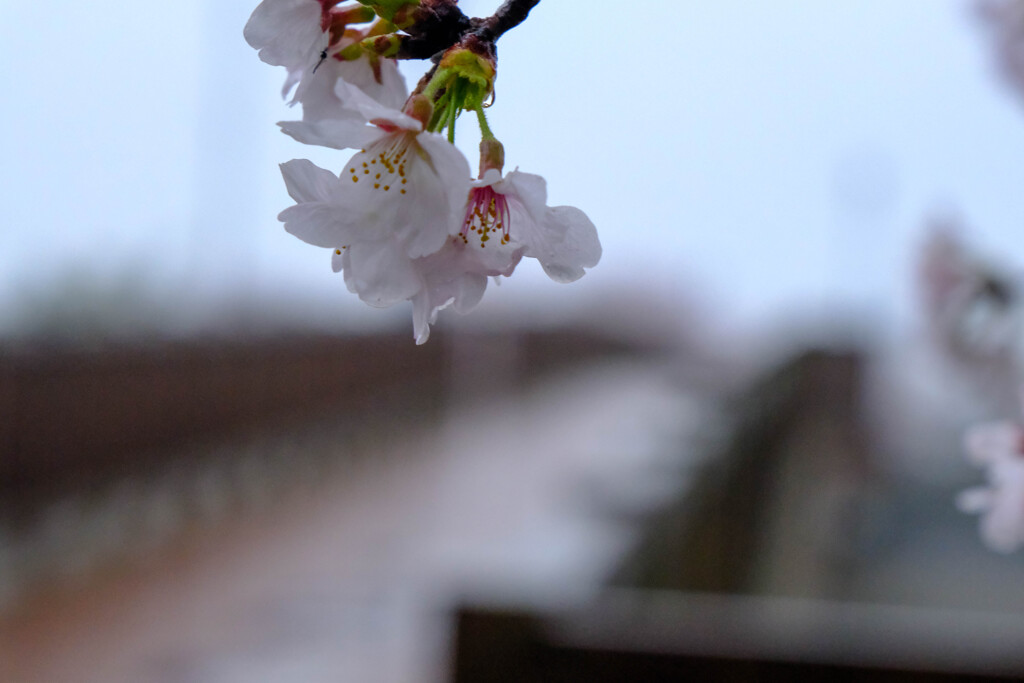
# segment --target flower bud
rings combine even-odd
[[[394,24],[398,28],[406,28],[412,25],[416,19],[415,15],[421,0],[358,0],[361,4],[371,7],[378,16]]]
[[[474,85],[481,93],[481,99],[491,92],[496,72],[495,59],[476,45],[479,41],[474,39],[471,45],[468,40],[448,49],[443,55],[439,65],[439,71],[444,72],[452,79],[463,79]]]
[[[433,111],[433,106],[429,99],[422,95],[413,95],[408,101],[405,107],[404,113],[409,116],[419,121],[423,124],[425,130],[431,118]]]
[[[487,170],[493,169],[501,173],[504,163],[504,151],[502,143],[495,139],[483,139],[480,144],[480,154],[479,177],[483,178]]]

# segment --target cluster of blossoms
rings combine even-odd
[[[331,250],[333,271],[343,273],[347,287],[369,305],[384,307],[411,300],[416,343],[425,342],[440,310],[448,306],[465,313],[481,301],[489,277],[510,276],[523,257],[534,257],[553,280],[571,283],[600,260],[601,248],[594,225],[581,210],[566,206],[548,207],[544,178],[516,170],[503,174],[504,149],[488,125],[485,110],[493,96],[496,73],[496,39],[523,20],[538,0],[507,0],[491,18],[471,19],[462,14],[454,0],[365,0],[341,5],[339,0],[263,0],[250,17],[243,35],[264,62],[288,69],[283,94],[302,107],[302,120],[279,123],[285,133],[302,143],[356,151],[338,173],[320,168],[307,160],[293,160],[281,165],[287,190],[296,203],[278,216],[287,231],[310,244]],[[479,173],[474,181],[467,161],[454,144],[456,122],[463,112],[473,112],[481,133]],[[407,92],[396,59],[429,58],[433,65],[411,94]]]
[[[984,377],[987,393],[992,396],[1014,392],[1024,401],[1024,330],[1021,325],[1024,311],[1015,276],[975,255],[945,225],[934,231],[923,253],[920,270],[926,309],[934,338],[948,358]],[[1024,430],[1019,423],[1006,421],[975,426],[967,432],[964,442],[969,461],[985,470],[988,486],[965,490],[956,500],[961,511],[981,513],[981,536],[988,546],[999,552],[1012,552],[1024,544]],[[975,0],[975,7],[988,32],[998,67],[1008,85],[1024,96],[1024,0]]]
[[[1024,381],[1021,371],[1021,304],[1014,278],[998,267],[971,252],[947,225],[934,230],[923,251],[919,270],[925,306],[933,339],[948,358],[984,381],[987,395],[1021,392]],[[982,538],[990,548],[1000,552],[1012,552],[1024,543],[1024,431],[1017,423],[1005,421],[974,426],[967,432],[964,442],[968,459],[975,465],[983,468],[989,485],[965,490],[957,499],[958,506],[965,512],[979,513]]]

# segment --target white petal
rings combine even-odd
[[[415,135],[415,144],[410,146],[405,167],[408,182],[404,187],[406,194],[391,193],[390,197],[399,209],[391,226],[406,247],[406,253],[413,258],[425,256],[436,252],[459,227],[469,187],[469,166],[459,150],[439,136],[432,134]]]
[[[548,210],[541,230],[546,234],[563,233],[563,238],[560,242],[548,243],[546,253],[536,255],[546,273],[554,280],[561,282],[571,282],[583,276],[586,268],[593,267],[599,262],[602,252],[596,228],[584,212],[573,206],[559,206]],[[527,256],[532,255],[528,249]]]
[[[285,121],[277,123],[284,133],[303,143],[329,147],[335,149],[364,149],[386,133],[375,126],[368,126],[360,119],[351,117],[349,118],[329,119],[315,122]]]
[[[400,301],[412,298],[422,287],[422,282],[411,261],[402,251],[400,246],[389,240],[384,242],[353,244],[347,250],[349,259],[345,269],[346,275],[351,277],[352,284],[362,300],[371,305],[379,307],[387,307]]]
[[[959,510],[966,513],[975,513],[987,511],[993,505],[993,497],[990,489],[983,487],[976,487],[962,491],[956,497],[956,505]]]
[[[547,209],[546,182],[543,177],[535,174],[526,173],[515,170],[507,174],[503,181],[495,185],[495,190],[507,195],[514,196],[518,199],[534,221],[540,223]]]
[[[293,69],[288,70],[287,76],[281,90],[281,95],[282,99],[287,99],[288,94],[297,83],[299,83],[304,72],[302,69]],[[294,100],[288,104],[294,104]]]
[[[406,130],[418,131],[422,129],[422,124],[417,120],[405,114],[399,110],[377,101],[368,95],[359,88],[343,80],[338,80],[335,86],[335,93],[344,108],[356,112],[367,121],[385,121],[399,128]]]
[[[353,62],[339,62],[333,59],[338,65],[338,75],[340,79],[357,87],[368,96],[390,110],[401,111],[409,95],[404,78],[399,69],[396,61],[392,59],[379,59],[380,82],[378,82],[368,59],[361,59]]]
[[[487,168],[484,173],[483,177],[477,180],[472,181],[471,188],[492,186],[498,183],[503,179],[500,171],[494,168]]]
[[[964,446],[970,460],[977,465],[992,463],[1002,459],[1017,457],[1022,438],[1020,430],[1014,423],[1005,422],[989,423],[974,426],[967,431],[964,436]]]
[[[422,291],[412,298],[413,307],[413,328],[415,343],[420,346],[428,341],[430,333],[430,327],[433,310],[431,303],[429,293]]]
[[[467,161],[460,151],[439,134],[424,133],[417,136],[417,141],[429,157],[429,161],[446,190],[450,214],[454,221],[452,225],[453,233],[459,229],[470,188],[471,172]]]
[[[344,249],[340,259],[339,267],[342,269],[346,286],[349,291],[354,294],[358,294],[352,275],[351,260],[351,249]],[[334,264],[332,259],[332,269]]]
[[[480,303],[487,287],[487,277],[483,275],[474,273],[468,273],[458,279],[454,288],[454,299],[453,306],[455,311],[461,314],[468,313]]]
[[[340,182],[338,176],[331,172],[317,166],[307,159],[296,159],[279,165],[289,194],[297,203],[319,201],[327,201],[336,190]]]
[[[314,62],[309,61],[328,43],[326,32],[320,30],[321,5],[315,0],[264,0],[253,11],[243,31],[246,41],[253,47],[259,50],[259,58],[267,63],[294,69],[310,68]]]
[[[474,273],[463,273],[450,280],[429,284],[413,297],[413,315],[414,335],[417,344],[424,344],[429,337],[430,325],[435,322],[440,311],[450,306],[460,314],[468,313],[479,304],[486,290],[487,280],[485,276]]]
[[[601,255],[601,248],[594,225],[582,211],[573,207],[546,207],[546,183],[541,176],[513,171],[494,189],[504,192],[510,200],[509,205],[513,213],[511,231],[513,240],[520,242],[526,246],[525,255],[538,259],[545,271],[553,280],[561,282],[573,282],[583,276],[586,268],[596,265]]]
[[[338,221],[339,213],[336,207],[323,202],[305,202],[285,209],[278,216],[278,220],[284,222],[286,231],[306,242],[315,246],[334,248],[342,246],[351,241],[351,235]]]
[[[998,498],[989,511],[981,519],[981,534],[986,543],[994,550],[1005,553],[1014,551],[1024,539],[1024,509],[1020,508],[1021,501],[1019,493],[1014,493],[1001,491],[996,494]]]

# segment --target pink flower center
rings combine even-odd
[[[463,226],[460,234],[464,243],[468,244],[471,237],[479,240],[479,247],[484,248],[493,235],[500,235],[500,245],[508,244],[509,240],[510,214],[507,201],[504,195],[496,192],[489,186],[472,188],[467,206]]]

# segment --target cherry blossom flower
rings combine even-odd
[[[568,206],[546,207],[546,183],[541,176],[513,171],[503,178],[497,168],[488,168],[481,180],[474,182],[459,231],[440,252],[415,261],[423,282],[423,288],[413,296],[414,337],[419,345],[429,338],[429,326],[435,322],[439,311],[450,305],[459,313],[467,313],[482,299],[488,276],[510,276],[523,256],[536,258],[549,276],[557,282],[572,282],[583,276],[585,269],[598,264],[602,252],[595,226],[581,210]]]
[[[244,36],[251,46],[259,50],[260,59],[269,64],[286,67],[288,74],[281,93],[284,97],[295,87],[295,95],[289,104],[303,104],[303,121],[313,121],[345,115],[333,87],[338,80],[345,80],[386,105],[395,108],[401,107],[407,95],[405,85],[394,60],[364,56],[355,60],[341,60],[337,52],[365,37],[370,29],[362,30],[347,28],[349,22],[359,23],[373,19],[373,11],[365,7],[334,8],[340,0],[263,0],[251,16],[244,30]]]
[[[966,435],[965,444],[969,459],[978,466],[985,467],[989,486],[972,488],[962,492],[957,499],[957,505],[962,511],[981,513],[980,527],[982,538],[990,548],[999,552],[1009,553],[1017,549],[1024,541],[1024,432],[1019,425],[1007,421],[973,427]]]
[[[415,110],[417,117],[390,110],[362,95],[362,103],[377,125],[337,127],[334,133],[344,132],[345,147],[363,142],[362,149],[349,160],[339,177],[304,160],[294,160],[281,166],[286,185],[296,204],[278,215],[288,232],[311,244],[343,252],[346,283],[366,302],[376,306],[388,306],[413,296],[421,287],[422,282],[412,264],[412,259],[436,253],[449,239],[452,227],[460,218],[469,189],[469,165],[459,151],[440,135],[423,132],[423,122],[430,114]]]

